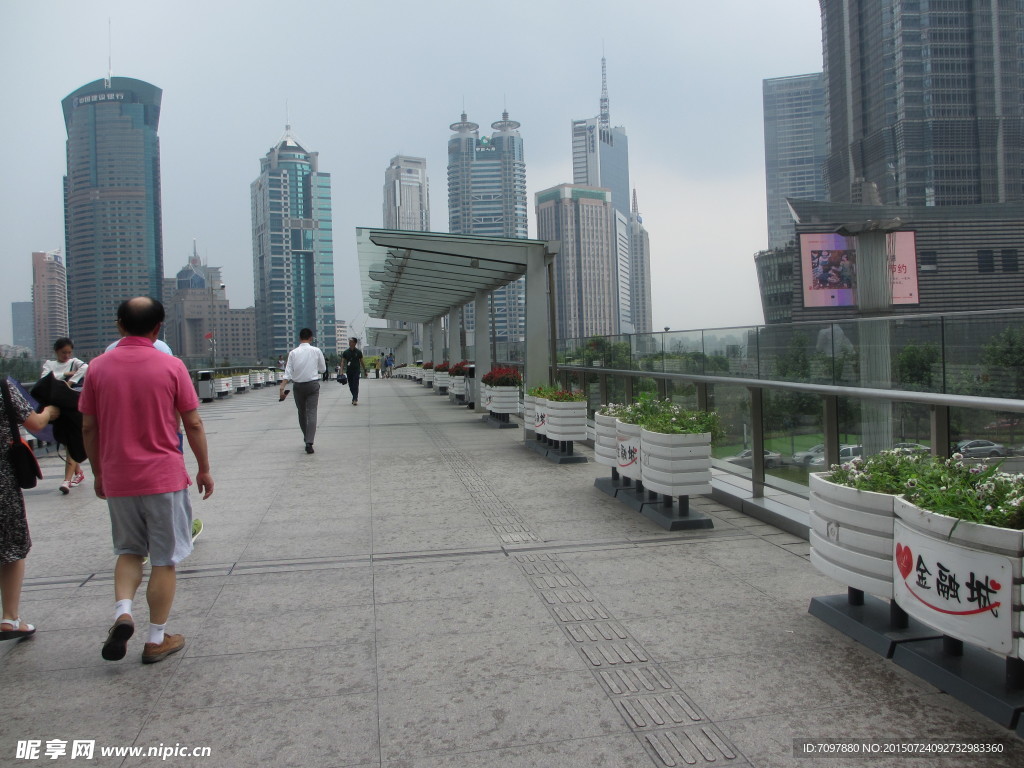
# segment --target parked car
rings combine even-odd
[[[810,465],[813,459],[824,456],[825,448],[824,444],[817,444],[804,451],[797,452],[793,454],[792,459],[793,463],[799,465],[806,466]]]
[[[840,464],[851,460],[851,459],[862,455],[863,449],[862,445],[845,445],[840,446],[839,459]],[[809,466],[817,468],[825,467],[825,454],[823,453],[811,461]]]
[[[753,459],[753,450],[748,449],[735,456],[726,458],[726,461],[741,466],[748,467],[752,467]],[[771,468],[782,464],[782,457],[780,453],[766,450],[763,450],[765,468]]]
[[[965,457],[972,458],[995,457],[1006,457],[1009,453],[1006,447],[1002,445],[988,440],[980,439],[974,440],[963,440],[957,443],[956,447],[956,451]]]
[[[931,449],[927,446],[917,443],[900,442],[893,445],[893,450],[914,454],[929,454]]]

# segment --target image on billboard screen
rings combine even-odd
[[[801,269],[804,307],[834,307],[857,306],[857,264],[856,239],[832,233],[802,233],[800,237]],[[911,231],[891,232],[886,239],[891,278],[893,304],[919,304],[915,233]]]

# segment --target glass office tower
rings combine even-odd
[[[460,121],[449,126],[453,132],[448,143],[449,231],[454,234],[465,234],[512,238],[527,238],[527,201],[523,141],[518,130],[520,123],[510,119],[506,110],[501,120],[492,123],[492,136],[479,137],[479,124],[468,121],[464,112]],[[525,290],[523,280],[492,292],[494,335],[497,341],[521,341],[525,334]],[[467,305],[464,316],[467,331],[475,331],[475,319],[472,313],[473,305]]]
[[[1024,86],[1024,53],[1019,42],[1024,36],[1024,8],[1019,0],[902,2],[896,0],[862,3],[851,0],[820,0],[830,139],[826,176],[832,202],[917,206],[946,206],[1021,201],[1024,197],[1024,108],[1020,96]]]
[[[254,285],[258,356],[267,361],[283,355],[298,344],[298,333],[304,326],[314,330],[316,344],[328,355],[336,354],[334,270],[330,175],[318,171],[318,153],[306,150],[292,134],[288,125],[284,137],[260,160],[261,174],[251,185]]]
[[[67,134],[67,174],[64,178],[66,261],[70,334],[76,343],[76,354],[86,357],[101,353],[117,335],[115,324],[116,308],[122,300],[143,294],[162,299],[163,259],[158,128],[162,91],[153,85],[132,78],[112,77],[91,82],[63,98],[62,105]]]
[[[823,170],[827,154],[827,144],[825,82],[823,72],[763,80],[763,101],[768,238],[769,249],[783,248],[794,239],[794,222],[786,198],[829,200]]]

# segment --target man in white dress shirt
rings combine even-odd
[[[282,401],[286,395],[285,384],[290,381],[294,383],[294,398],[298,413],[299,426],[303,433],[306,453],[312,454],[317,422],[317,410],[320,387],[320,375],[327,370],[325,358],[321,350],[311,344],[313,333],[310,328],[303,328],[299,334],[300,345],[289,352],[283,376],[279,386],[279,396]]]

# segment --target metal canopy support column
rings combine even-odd
[[[444,361],[444,346],[443,323],[442,317],[438,316],[433,319],[432,324],[431,342],[432,360],[435,365]]]
[[[524,385],[527,390],[537,386],[546,386],[550,384],[550,340],[551,330],[549,321],[548,306],[547,265],[554,255],[548,250],[542,252],[537,249],[529,249],[527,256],[527,266],[525,279],[526,309],[525,331],[526,335],[525,350],[525,370]]]
[[[490,341],[491,333],[488,308],[488,292],[481,290],[476,293],[474,301],[474,315],[475,319],[474,340],[474,352],[475,378],[473,382],[474,390],[474,401],[481,409],[479,395],[481,378],[490,371],[493,365]]]
[[[464,355],[464,351],[461,345],[461,306],[453,306],[449,313],[449,354],[450,360],[453,364],[463,359]]]

